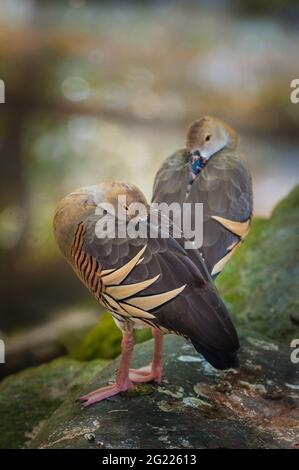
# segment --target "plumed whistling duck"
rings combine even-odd
[[[94,391],[79,399],[83,406],[87,406],[132,388],[134,383],[152,381],[160,382],[162,377],[162,350],[164,334],[169,333],[180,335],[191,340],[196,350],[204,356],[213,366],[219,369],[238,367],[238,359],[236,353],[239,346],[237,334],[226,308],[213,284],[212,279],[198,250],[184,250],[184,237],[163,237],[160,222],[152,223],[153,212],[141,191],[135,186],[114,180],[96,185],[79,189],[68,195],[59,204],[54,215],[54,234],[60,250],[78,276],[98,302],[110,311],[115,321],[122,331],[122,355],[115,383]],[[133,331],[136,328],[151,327],[155,341],[153,357],[151,364],[140,369],[129,369],[134,344]],[[136,216],[136,209],[131,210],[133,203],[140,203],[145,209],[145,213],[138,218],[139,236],[135,237],[125,236],[123,230]],[[125,197],[126,202],[123,207],[126,218],[118,213],[119,196]],[[107,231],[106,236],[99,236],[99,226]],[[108,236],[112,229],[112,236]]]
[[[200,251],[213,278],[221,272],[226,263],[249,232],[253,208],[252,187],[251,176],[246,161],[239,149],[237,132],[225,122],[215,117],[205,116],[193,122],[188,129],[185,147],[166,159],[157,173],[154,182],[152,201],[156,203],[169,203],[178,202],[203,203],[203,242]]]

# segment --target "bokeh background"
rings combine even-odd
[[[15,362],[10,362],[13,370],[63,354],[66,343],[78,340],[97,322],[99,309],[58,253],[52,234],[52,218],[55,205],[62,196],[76,187],[95,183],[106,178],[120,178],[137,184],[149,198],[155,173],[164,158],[183,146],[186,126],[194,119],[206,113],[224,118],[238,130],[253,173],[256,214],[267,217],[275,205],[299,180],[299,106],[290,103],[290,81],[299,77],[299,6],[297,0],[253,1],[245,0],[132,2],[18,0],[0,0],[0,77],[6,85],[6,103],[0,106],[0,337],[5,338],[15,354]],[[58,343],[58,337],[67,339]]]

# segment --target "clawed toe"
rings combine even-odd
[[[130,377],[133,376],[137,377],[138,376],[143,377],[141,376],[146,376],[150,374],[151,374],[152,368],[151,364],[148,365],[137,369],[131,368],[129,369],[129,373]]]
[[[133,385],[130,381],[125,385],[120,386],[116,384],[112,384],[102,388],[100,388],[84,396],[77,398],[76,402],[83,406],[84,408],[101,401],[133,388]]]
[[[158,383],[160,383],[162,378],[162,371],[154,369],[153,369],[151,365],[147,366],[146,366],[139,369],[130,369],[129,374],[130,379],[132,382],[139,383],[144,383],[154,381]]]

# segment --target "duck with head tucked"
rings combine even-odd
[[[116,323],[122,332],[122,352],[119,369],[114,383],[89,393],[79,399],[83,406],[88,406],[134,387],[134,383],[153,381],[160,382],[162,378],[162,364],[163,336],[167,333],[179,335],[191,340],[196,350],[200,353],[215,367],[219,369],[238,367],[238,360],[236,352],[239,347],[238,337],[227,310],[213,284],[212,279],[198,250],[184,250],[185,237],[163,237],[160,219],[155,217],[143,194],[136,186],[113,180],[96,185],[79,189],[68,195],[59,204],[54,215],[54,234],[60,250],[80,279],[99,303],[110,311]],[[140,369],[131,369],[130,365],[134,344],[133,329],[151,327],[154,338],[154,352],[151,364]],[[122,230],[133,222],[138,226],[138,236],[130,236]],[[123,214],[118,213],[119,200],[123,198]],[[144,208],[143,214],[136,214],[136,203]]]
[[[213,278],[221,272],[226,263],[249,232],[253,209],[252,186],[251,176],[247,163],[239,149],[238,136],[236,131],[229,125],[221,119],[210,116],[205,116],[193,122],[188,128],[185,147],[172,155],[164,161],[157,173],[154,182],[152,202],[157,203],[203,203],[203,241],[200,251]]]

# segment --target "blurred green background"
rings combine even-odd
[[[54,357],[73,348],[97,321],[100,308],[87,292],[59,254],[52,235],[52,219],[54,207],[60,198],[72,189],[113,177],[136,183],[150,199],[153,178],[163,159],[183,145],[186,126],[194,119],[206,113],[224,118],[238,130],[254,176],[255,215],[268,216],[274,206],[299,180],[299,106],[290,103],[290,81],[299,77],[298,53],[299,47],[299,9],[297,1],[260,1],[238,0],[209,1],[109,2],[81,0],[58,1],[34,0],[0,0],[0,77],[6,85],[6,104],[0,104],[0,338],[18,338],[11,343],[15,361],[10,363],[13,370]]]

